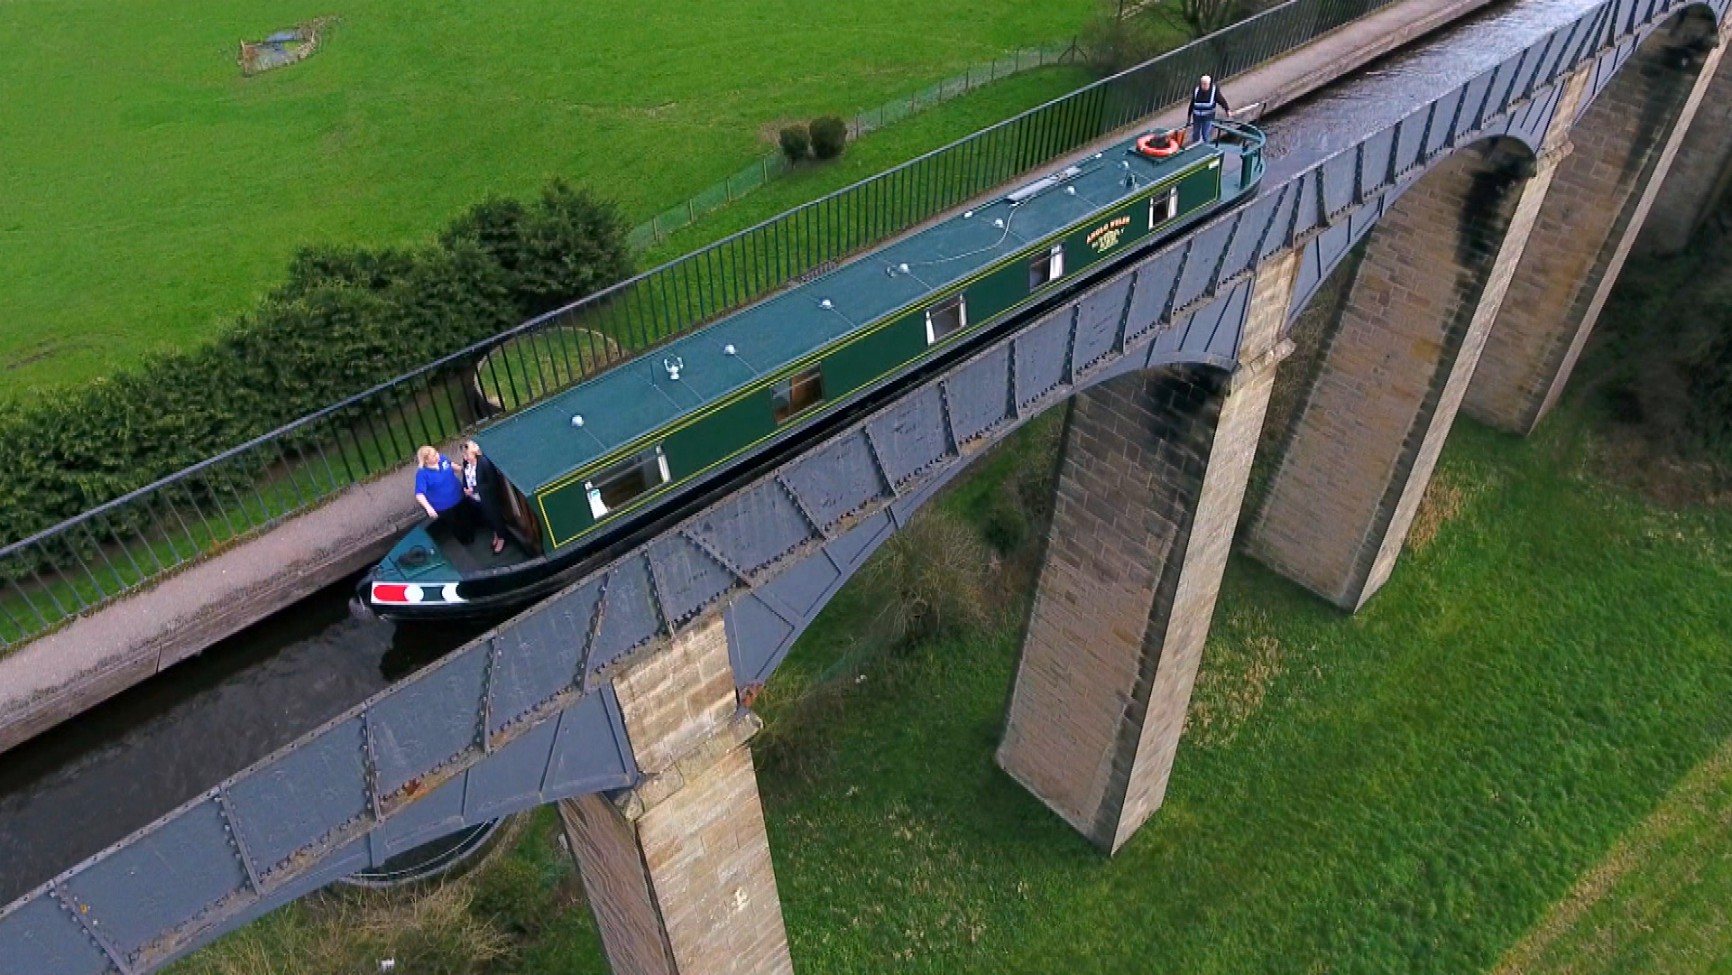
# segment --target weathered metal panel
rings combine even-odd
[[[1323,210],[1319,171],[1314,168],[1296,180],[1297,201],[1293,231],[1296,240],[1314,231],[1326,222]]]
[[[368,834],[368,848],[371,865],[378,866],[394,855],[449,834],[467,825],[464,818],[464,791],[467,776],[456,776],[402,809]]]
[[[1221,270],[1222,278],[1227,279],[1252,270],[1266,238],[1278,235],[1276,219],[1280,201],[1280,193],[1262,192],[1256,199],[1239,210],[1236,216],[1239,226]]]
[[[1016,350],[1017,398],[1019,405],[1026,405],[1063,382],[1065,377],[1072,309],[1067,307],[1046,316],[1037,324],[1019,335]]]
[[[1421,109],[1405,117],[1397,124],[1393,171],[1399,174],[1409,172],[1424,162],[1423,151],[1427,110]]]
[[[772,481],[764,481],[737,495],[732,504],[699,517],[692,527],[692,533],[719,552],[729,553],[737,566],[749,572],[771,563],[792,551],[811,537],[812,529],[788,494]]]
[[[539,802],[543,780],[551,757],[553,743],[563,712],[559,719],[540,722],[520,737],[510,742],[466,773],[462,812],[467,822],[480,822],[495,818],[508,810]]]
[[[1463,93],[1459,88],[1442,96],[1435,104],[1425,149],[1426,158],[1433,158],[1454,144],[1459,113],[1461,109]]]
[[[180,928],[225,897],[248,888],[248,877],[230,841],[222,812],[213,797],[170,816],[156,832],[151,846],[125,845],[102,857],[64,884],[69,901],[88,916],[113,947],[130,956],[163,932]]]
[[[816,613],[835,589],[845,581],[844,569],[850,564],[830,557],[830,553],[836,550],[851,552],[874,533],[883,530],[880,522],[870,519],[852,528],[840,538],[826,546],[826,553],[803,561],[795,570],[780,574],[757,590],[766,607],[781,614],[785,619],[797,625]]]
[[[238,778],[228,786],[229,803],[236,815],[236,827],[250,853],[267,872],[314,839],[363,816],[368,810],[367,777],[364,762],[363,719],[357,715],[312,738],[303,740],[280,755],[259,773]]]
[[[1223,259],[1233,227],[1232,221],[1224,220],[1208,224],[1189,238],[1191,250],[1174,297],[1175,308],[1185,308],[1206,296],[1215,279],[1215,274]]]
[[[372,706],[369,723],[377,764],[377,787],[381,796],[392,795],[407,783],[422,776],[478,744],[482,722],[483,684],[488,655],[484,646],[473,646],[446,657],[440,664],[400,684],[394,692]]]
[[[1082,296],[1078,303],[1077,328],[1071,355],[1073,370],[1080,371],[1114,350],[1125,317],[1131,284],[1131,275],[1122,274]]]
[[[1198,311],[1198,321],[1212,321],[1207,343],[1198,356],[1200,360],[1227,367],[1235,362],[1247,310],[1251,282],[1245,281]]]
[[[784,472],[784,478],[801,502],[822,526],[829,526],[857,510],[877,495],[880,489],[879,476],[864,439],[856,435],[834,441],[807,455]]]
[[[610,685],[605,685],[563,713],[554,743],[541,794],[546,801],[627,786],[637,779],[638,770],[631,758],[619,705]]]
[[[928,466],[949,451],[949,439],[944,423],[944,409],[937,385],[928,385],[900,399],[886,414],[868,423],[867,427],[885,473],[892,484],[900,484]]]
[[[670,535],[657,540],[648,546],[647,556],[656,578],[664,612],[669,622],[677,626],[689,620],[717,598],[741,581],[717,555],[706,551],[690,539],[679,535]]]
[[[179,941],[165,954],[154,955],[149,963],[153,970],[182,958],[215,940],[223,934],[253,921],[288,903],[368,866],[364,840],[357,840],[327,857],[309,872],[269,891],[264,897],[237,907],[236,912],[223,918],[220,924],[213,923]]]
[[[1206,348],[1210,329],[1206,326],[1198,327],[1197,314],[1191,311],[1154,336],[1154,340],[1145,347],[1145,353],[1141,358],[1145,366],[1182,359],[1190,348],[1197,347]]]
[[[0,918],[0,975],[105,975],[116,970],[101,947],[89,936],[74,917],[51,897],[42,896],[12,909]]]
[[[586,589],[569,609],[529,613],[520,618],[517,625],[501,630],[494,638],[498,651],[490,684],[490,734],[497,734],[528,712],[552,699],[555,695],[577,684],[579,657],[596,594],[593,589]]]
[[[864,518],[847,533],[826,544],[825,553],[829,561],[846,573],[859,566],[894,531],[894,526],[885,512],[878,512]],[[809,615],[819,607],[815,601],[802,601],[800,591],[812,592],[801,579],[792,579],[785,586],[773,585],[773,590],[783,597],[783,601]]]
[[[1000,425],[1009,415],[1007,388],[1010,361],[1008,347],[1000,347],[958,370],[949,387],[950,406],[957,435],[965,443]]]
[[[1332,219],[1354,205],[1357,195],[1359,158],[1357,151],[1351,150],[1337,154],[1324,162],[1320,170],[1321,176],[1324,210]]]
[[[1457,138],[1461,139],[1478,130],[1484,122],[1493,80],[1493,72],[1488,72],[1471,79],[1463,90],[1461,98],[1463,107],[1457,127]],[[1380,133],[1373,141],[1381,140],[1385,137]]]
[[[654,602],[653,586],[646,563],[640,558],[629,558],[615,565],[608,574],[604,602],[600,612],[601,618],[588,664],[591,673],[601,669],[653,637],[661,628],[660,616]]]
[[[1181,245],[1169,246],[1141,268],[1136,280],[1127,317],[1127,342],[1134,342],[1164,322],[1171,310],[1170,301],[1187,249]]]
[[[1322,242],[1327,233],[1311,240],[1301,253],[1296,271],[1294,289],[1288,314],[1289,322],[1297,317],[1316,292],[1329,271],[1323,256]]]
[[[1519,53],[1507,59],[1498,66],[1497,76],[1492,95],[1492,104],[1496,112],[1501,113],[1519,97],[1522,83],[1521,70],[1523,55]]]
[[[1299,194],[1297,184],[1290,181],[1279,188],[1280,203],[1272,220],[1271,229],[1264,236],[1259,259],[1266,259],[1292,245],[1294,238]]]
[[[764,682],[779,663],[778,650],[792,641],[798,630],[800,618],[796,613],[794,620],[787,619],[757,593],[750,593],[732,602],[727,609],[725,617],[729,641],[730,661],[737,684],[750,686]],[[791,568],[785,575],[798,575],[816,571],[829,565],[828,561],[813,559]]]
[[[1580,35],[1585,29],[1586,21],[1579,20],[1555,32],[1540,73],[1543,83],[1552,84],[1568,69],[1570,59],[1577,48]]]

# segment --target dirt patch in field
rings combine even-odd
[[[1210,638],[1199,673],[1191,706],[1186,717],[1185,738],[1202,747],[1223,746],[1233,742],[1247,722],[1261,710],[1272,685],[1286,673],[1285,649],[1273,633],[1268,617],[1261,609],[1230,612],[1218,635]]]

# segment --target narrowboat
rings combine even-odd
[[[779,458],[804,439],[814,438],[895,378],[957,358],[1018,313],[1062,297],[1188,226],[1253,195],[1262,175],[1263,134],[1249,125],[1218,122],[1222,142],[1186,146],[1181,132],[1153,131],[1055,170],[658,347],[478,431],[473,437],[502,476],[503,513],[512,537],[498,556],[484,527],[470,544],[459,544],[436,519],[410,530],[360,584],[358,595],[375,614],[397,620],[492,614],[538,599],[577,579],[590,565],[703,496],[705,486]]]

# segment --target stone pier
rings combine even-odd
[[[1569,153],[1564,133],[1587,84],[1585,72],[1571,79],[1543,153],[1536,161],[1520,146],[1497,139],[1457,153],[1405,191],[1368,237],[1345,303],[1304,400],[1262,507],[1250,527],[1246,548],[1254,557],[1346,610],[1360,609],[1389,577],[1525,245],[1560,160]]]
[[[1555,405],[1656,199],[1699,108],[1707,108],[1706,136],[1732,141],[1726,104],[1704,106],[1711,89],[1729,87],[1716,81],[1724,45],[1705,46],[1715,38],[1711,21],[1686,14],[1648,39],[1568,131],[1574,151],[1562,161],[1530,232],[1506,300],[1492,327],[1463,407],[1475,419],[1514,433],[1528,435]]]
[[[633,789],[561,801],[560,815],[613,971],[618,975],[770,975],[793,972],[748,741],[762,723],[737,705],[724,626],[720,619],[676,640],[671,648],[630,666],[614,682],[633,752],[646,779]]]
[[[1703,74],[1710,81],[1706,92],[1688,123],[1681,144],[1637,239],[1636,252],[1662,256],[1679,253],[1686,247],[1700,224],[1724,196],[1732,180],[1732,64],[1722,56],[1710,70],[1705,63]],[[1723,47],[1727,39],[1723,32],[1716,40]]]
[[[1078,396],[1067,422],[1052,523],[998,758],[1000,766],[1108,854],[1118,850],[1163,801],[1272,385],[1281,329],[1293,294],[1296,258],[1264,268],[1254,290],[1239,367],[1230,377],[1212,370],[1176,370],[1119,377]]]

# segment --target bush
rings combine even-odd
[[[1113,75],[1174,49],[1181,40],[1173,29],[1157,18],[1155,10],[1145,10],[1119,17],[1110,4],[1100,10],[1084,25],[1079,41],[1089,65],[1100,76]]]
[[[781,151],[790,163],[798,163],[807,156],[811,145],[811,140],[806,126],[797,124],[783,127],[779,133],[779,143]]]
[[[494,198],[460,215],[434,244],[415,248],[308,247],[292,258],[286,281],[204,348],[162,355],[116,375],[27,405],[0,419],[0,441],[8,444],[15,463],[0,486],[0,540],[19,539],[525,320],[606,287],[632,272],[623,220],[612,206],[555,179],[532,204]],[[221,475],[231,483],[252,477],[257,471],[239,465]]]
[[[843,151],[847,136],[847,125],[841,118],[834,116],[825,116],[811,121],[809,128],[810,139],[813,153],[820,161],[838,157]]]
[[[1022,505],[1012,484],[1007,481],[992,492],[983,516],[982,532],[988,544],[1001,555],[1009,555],[1015,553],[1029,540],[1032,528],[1029,516]]]
[[[908,646],[941,637],[959,635],[985,625],[992,617],[991,576],[999,564],[970,524],[947,510],[935,507],[925,512],[884,544],[861,572],[883,611],[877,621],[888,644]]]

